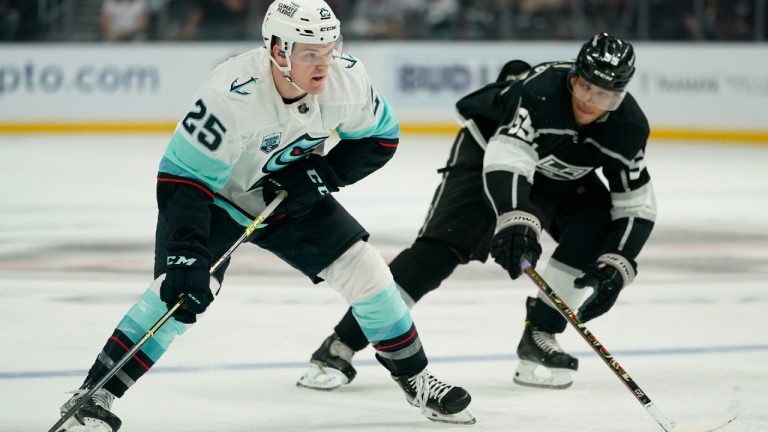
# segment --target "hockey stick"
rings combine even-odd
[[[78,399],[76,403],[67,411],[61,417],[49,430],[49,432],[55,432],[60,427],[89,400],[92,395],[106,384],[134,355],[154,334],[184,303],[184,297],[183,297],[169,309],[121,359],[108,371],[106,375],[97,382],[91,389]],[[266,219],[285,198],[288,194],[284,191],[280,191],[277,195],[257,217],[251,223],[237,241],[214,263],[210,269],[211,276],[232,254]]]
[[[553,290],[534,269],[528,260],[522,259],[521,269],[537,286],[560,313],[578,332],[615,374],[626,386],[665,432],[708,432],[717,430],[731,422],[741,413],[739,412],[719,418],[701,422],[677,423],[673,421],[659,410],[647,395],[594,335],[562,299]]]

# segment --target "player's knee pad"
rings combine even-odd
[[[446,244],[437,240],[418,238],[411,247],[402,251],[390,264],[390,269],[395,280],[399,287],[415,302],[429,292],[437,288],[454,270],[460,263],[460,259],[457,253]]]
[[[587,294],[584,289],[574,288],[574,281],[582,272],[578,269],[562,263],[554,259],[550,259],[541,276],[555,292],[571,309],[576,310],[581,304]],[[543,293],[539,292],[538,296],[541,301],[554,308]]]
[[[574,310],[581,304],[585,296],[584,290],[575,288],[573,282],[581,273],[578,269],[571,267],[551,258],[541,275],[564,303]],[[559,333],[565,330],[567,322],[550,302],[543,293],[539,291],[537,301],[530,305],[527,318],[535,328],[551,333]]]
[[[349,304],[370,298],[381,292],[392,283],[392,276],[387,265],[377,250],[362,240],[357,242],[326,268],[317,274],[342,295]]]

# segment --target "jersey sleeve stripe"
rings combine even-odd
[[[190,180],[186,180],[173,178],[167,178],[159,176],[156,179],[160,182],[165,182],[176,183],[187,184],[197,188],[201,190],[209,196],[213,201],[214,197],[212,192],[206,188],[195,182]]]
[[[206,185],[214,192],[218,192],[226,184],[232,173],[232,166],[205,153],[190,143],[178,130],[173,136],[162,159],[160,170],[174,175],[196,179]]]
[[[526,177],[529,183],[533,183],[533,179],[538,160],[538,156],[535,150],[527,143],[519,139],[500,134],[493,137],[489,143],[484,158],[484,165],[483,172],[485,173],[498,170],[507,171],[520,174]]]
[[[657,213],[657,209],[655,196],[652,185],[650,182],[635,190],[621,193],[612,192],[611,197],[613,205],[611,212],[612,220],[629,217],[638,217],[651,221],[655,221]]]
[[[375,125],[368,129],[353,131],[345,131],[337,127],[337,132],[341,139],[358,139],[370,137],[374,137],[390,139],[398,138],[400,134],[400,126],[398,120],[386,99],[381,96],[378,97],[381,99],[381,112]]]

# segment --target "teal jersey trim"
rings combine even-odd
[[[384,97],[379,95],[378,97],[381,101],[381,108],[382,112],[380,117],[378,123],[369,129],[356,131],[343,131],[338,128],[336,130],[341,139],[357,139],[370,137],[374,137],[392,139],[398,138],[400,134],[400,127],[399,122],[389,104]]]
[[[146,333],[168,309],[166,305],[154,291],[147,289],[142,296],[138,303],[132,306],[116,328],[121,331],[135,343],[143,337]],[[182,334],[186,331],[187,326],[173,319],[169,319],[164,325],[160,327],[141,349],[155,363],[167,349],[175,337]]]
[[[210,188],[214,193],[222,189],[229,179],[232,173],[232,166],[208,155],[198,149],[190,143],[177,131],[173,136],[167,148],[160,165],[160,171],[179,176],[195,179],[203,183]]]
[[[369,341],[377,341],[390,339],[400,336],[408,331],[413,323],[409,310],[392,280],[384,290],[368,299],[351,303],[352,311],[360,326]]]

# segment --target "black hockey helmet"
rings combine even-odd
[[[602,33],[594,36],[581,47],[572,71],[595,85],[607,90],[618,91],[623,91],[629,83],[635,71],[635,53],[631,44],[606,33]]]

